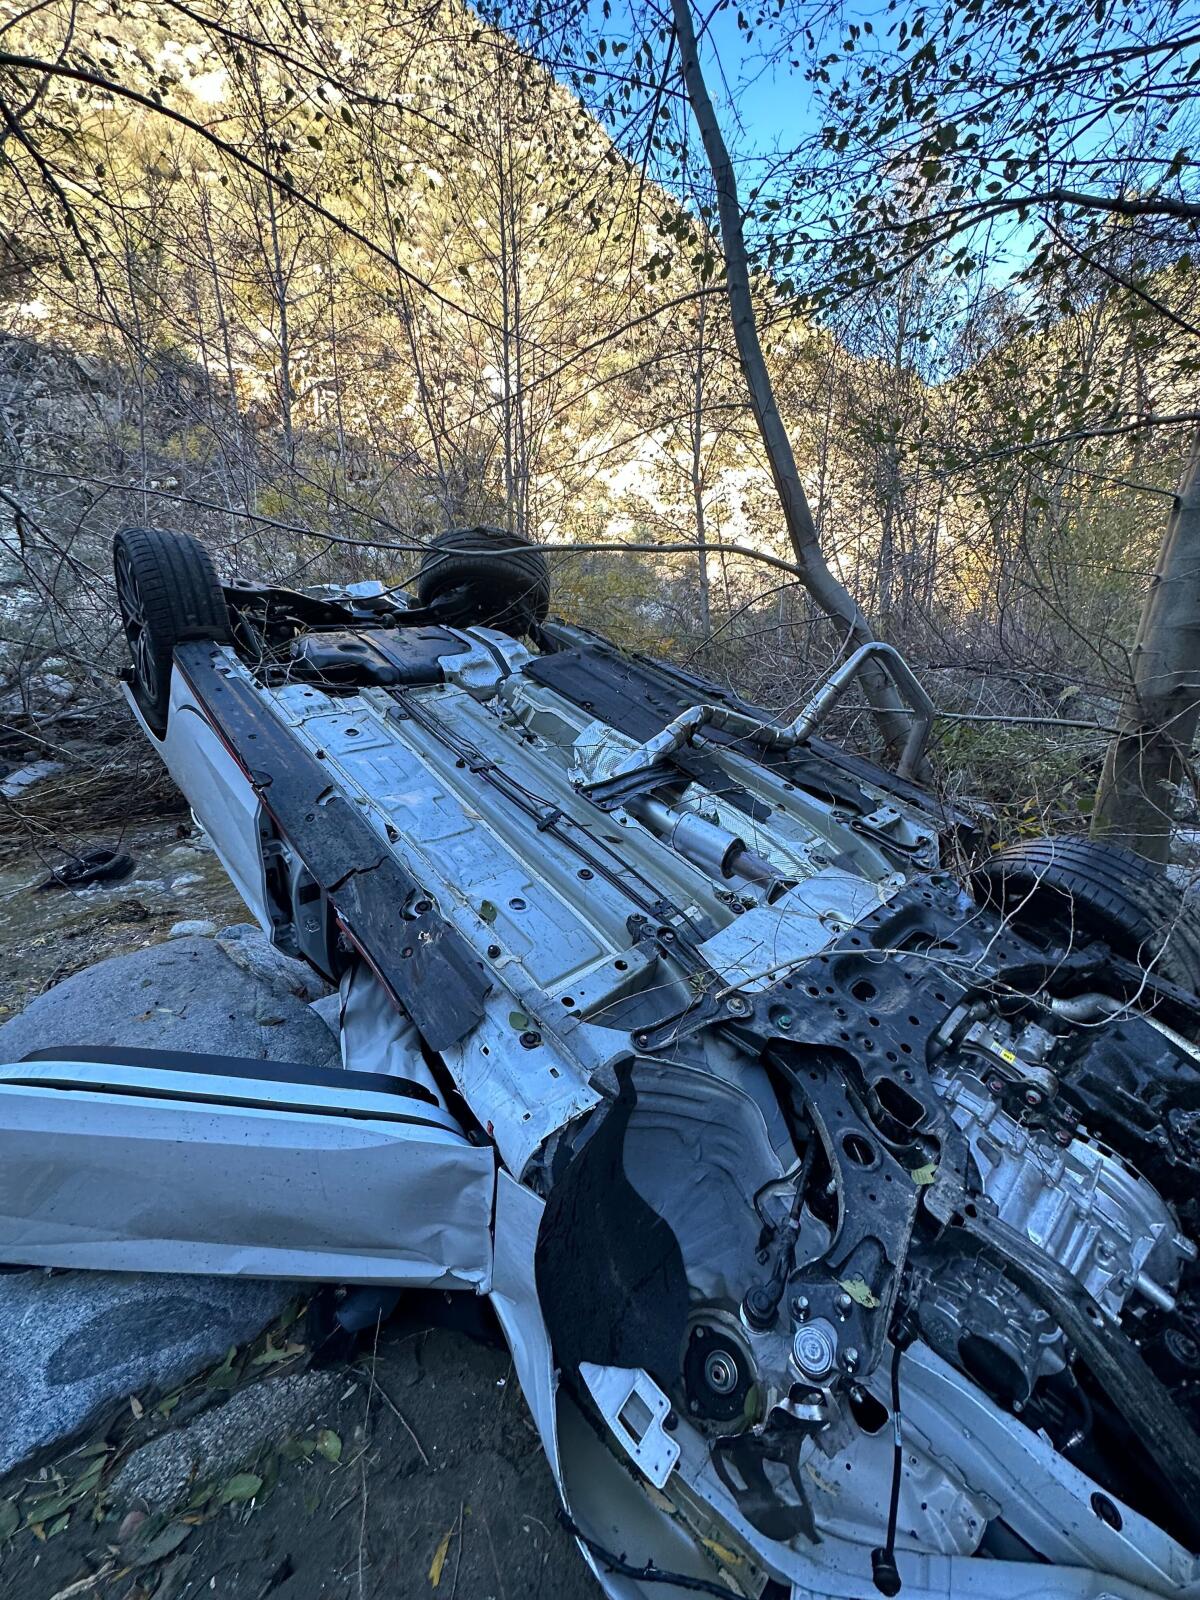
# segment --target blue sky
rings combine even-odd
[[[765,68],[758,58],[760,46],[757,42],[747,45],[745,34],[737,28],[737,6],[722,9],[713,19],[708,33],[733,100],[729,98],[711,70],[715,64],[711,54],[706,62],[715,98],[720,88],[722,123],[727,136],[740,145],[743,156],[772,150],[776,145],[793,143],[817,125],[809,110],[809,98],[801,70]],[[770,44],[771,36],[764,36],[763,43]],[[740,123],[741,137],[735,137]]]

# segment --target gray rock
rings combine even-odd
[[[232,961],[278,996],[292,996],[311,1002],[328,993],[328,986],[304,963],[286,956],[274,948],[258,926],[251,924],[238,924],[221,930],[216,939],[217,945]]]
[[[336,1040],[304,1001],[291,993],[276,994],[222,953],[219,940],[186,936],[107,960],[71,977],[31,1002],[25,1011],[0,1027],[0,1059],[18,1060],[33,1050],[77,1044],[115,1044],[331,1066],[340,1065]],[[280,1020],[267,1025],[255,1019],[264,995],[269,997],[270,1014]]]
[[[75,691],[74,685],[69,678],[56,673],[43,673],[34,683],[31,690],[32,698],[43,703],[52,702],[62,704],[71,699]]]
[[[108,1489],[113,1502],[121,1511],[134,1502],[152,1512],[171,1509],[201,1480],[226,1476],[249,1464],[262,1445],[278,1445],[308,1428],[334,1401],[346,1382],[344,1373],[330,1370],[301,1372],[260,1382],[235,1393],[226,1403],[206,1411],[180,1428],[169,1430],[130,1454]]]
[[[6,799],[14,799],[44,780],[64,770],[63,763],[47,760],[33,762],[10,773],[0,784],[0,796]]]
[[[44,1273],[32,1271],[0,1276],[0,1323],[6,1330],[0,1346],[0,1404],[5,1424],[0,1433],[0,1474],[81,1431],[129,1394],[169,1389],[223,1356],[230,1346],[252,1338],[287,1306],[293,1287],[276,1282],[120,1274]]]
[[[168,937],[173,939],[190,936],[211,938],[217,933],[216,923],[208,920],[183,920],[173,924],[169,930]]]

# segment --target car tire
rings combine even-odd
[[[550,576],[543,552],[525,537],[489,525],[449,530],[432,540],[423,557],[416,584],[418,600],[423,607],[441,600],[440,615],[453,626],[479,625],[493,627],[518,637],[533,630],[549,614]]]
[[[192,536],[150,528],[126,528],[117,533],[113,542],[114,573],[122,622],[132,660],[131,687],[135,701],[151,731],[161,738],[166,733],[174,647],[183,641],[201,639],[225,642],[231,637],[229,618],[223,591],[207,549]]]
[[[1103,842],[1079,838],[1043,838],[1017,842],[995,853],[972,874],[978,898],[1006,912],[1020,930],[1076,940],[1100,939],[1115,951],[1190,993],[1200,993],[1200,918],[1162,869],[1129,850]]]

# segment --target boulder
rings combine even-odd
[[[74,975],[32,1001],[25,1011],[0,1027],[0,1060],[18,1060],[34,1050],[78,1044],[111,1044],[297,1062],[319,1067],[340,1065],[337,1042],[301,996],[271,984],[225,955],[223,940],[190,935],[107,960]],[[264,948],[274,955],[262,934],[257,935]]]
[[[284,1309],[296,1290],[289,1284],[251,1280],[124,1274],[25,1271],[0,1275],[0,1318],[7,1332],[0,1344],[0,1402],[6,1423],[0,1433],[0,1473],[5,1473],[78,1433],[128,1397],[167,1391],[223,1357],[231,1346],[253,1338]]]
[[[315,1000],[327,994],[329,987],[307,964],[289,957],[274,948],[256,924],[238,924],[223,929],[217,936],[217,945],[230,960],[278,996],[293,996],[306,1001]]]

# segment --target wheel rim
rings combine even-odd
[[[132,567],[125,552],[120,550],[115,566],[115,576],[119,607],[134,669],[135,686],[145,698],[153,700],[155,693],[155,680],[153,671],[152,648],[144,606]]]

